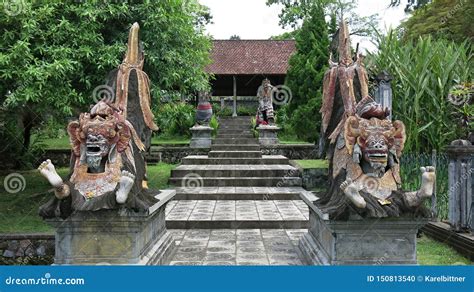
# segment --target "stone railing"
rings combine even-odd
[[[189,155],[206,155],[210,150],[209,148],[193,149],[186,145],[172,144],[170,145],[152,145],[150,151],[147,155],[147,161],[151,163],[163,162],[165,163],[176,164],[180,163],[183,158]],[[285,156],[291,160],[304,159],[317,159],[317,147],[312,144],[279,144],[277,145],[268,145],[261,148],[263,155],[281,155]],[[70,150],[47,150],[41,159],[51,159],[54,165],[61,167],[69,166],[70,154]]]

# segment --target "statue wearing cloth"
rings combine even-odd
[[[257,116],[257,126],[261,124],[264,125],[274,125],[274,116],[272,96],[273,94],[273,87],[271,84],[269,79],[265,78],[262,82],[262,84],[257,91],[257,95],[259,104]]]
[[[146,165],[144,153],[150,145],[151,133],[158,128],[153,121],[154,117],[150,109],[150,93],[148,76],[142,71],[144,59],[144,55],[140,47],[138,38],[139,26],[136,22],[130,29],[127,52],[123,62],[118,69],[111,72],[109,82],[116,92],[114,100],[104,99],[93,106],[90,112],[80,114],[79,121],[74,121],[69,124],[67,129],[72,147],[71,162],[71,171],[65,182],[61,179],[50,160],[43,162],[38,169],[54,188],[55,196],[48,202],[40,207],[40,215],[45,218],[61,217],[66,218],[75,211],[95,211],[103,209],[117,209],[123,207],[136,211],[146,210],[158,200],[154,198],[159,192],[149,190],[147,186],[146,171]]]

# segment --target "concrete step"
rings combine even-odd
[[[171,177],[185,177],[188,175],[199,176],[203,178],[224,177],[276,177],[292,176],[291,177],[299,176],[299,170],[289,165],[253,165],[250,169],[248,165],[180,165],[171,171]]]
[[[259,149],[259,151],[244,151],[240,150],[242,151],[211,151],[208,153],[208,157],[211,158],[260,158],[262,157],[262,153]]]
[[[213,145],[211,146],[211,150],[216,151],[224,151],[222,150],[229,151],[241,151],[239,150],[248,151],[260,151],[260,145],[258,144],[244,144],[240,145],[226,144],[221,144],[219,145]]]
[[[176,200],[296,200],[300,199],[299,194],[306,191],[300,187],[199,187],[193,188],[177,187],[176,189],[177,193],[174,198]]]
[[[255,144],[257,143],[257,139],[255,138],[215,138],[212,143],[217,145],[220,144]]]
[[[223,129],[219,128],[217,133],[220,134],[252,134],[252,133],[249,128],[237,129],[231,128],[233,129]]]
[[[300,177],[209,177],[189,176],[187,177],[172,177],[169,179],[169,183],[174,186],[191,187],[224,187],[228,186],[241,187],[256,187],[260,186],[265,187],[278,187],[301,186],[302,182]]]
[[[245,164],[251,166],[251,165],[270,164],[289,164],[289,159],[284,156],[278,155],[262,155],[262,158],[208,158],[208,156],[202,155],[191,155],[182,159],[182,165],[192,165],[215,164],[221,165],[226,164]]]
[[[216,139],[255,139],[253,135],[254,134],[217,134]]]
[[[295,228],[307,228],[309,212],[307,205],[300,200],[225,200],[175,200],[168,203],[166,210],[166,227],[172,229],[219,229],[223,228],[240,229],[255,229],[259,228],[272,229]]]

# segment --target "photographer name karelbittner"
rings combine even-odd
[[[447,276],[441,275],[443,276],[425,276],[424,278],[424,282],[464,282],[466,277]]]

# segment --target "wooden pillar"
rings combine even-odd
[[[232,116],[235,117],[237,116],[237,84],[236,77],[234,74],[233,79],[233,112]]]

